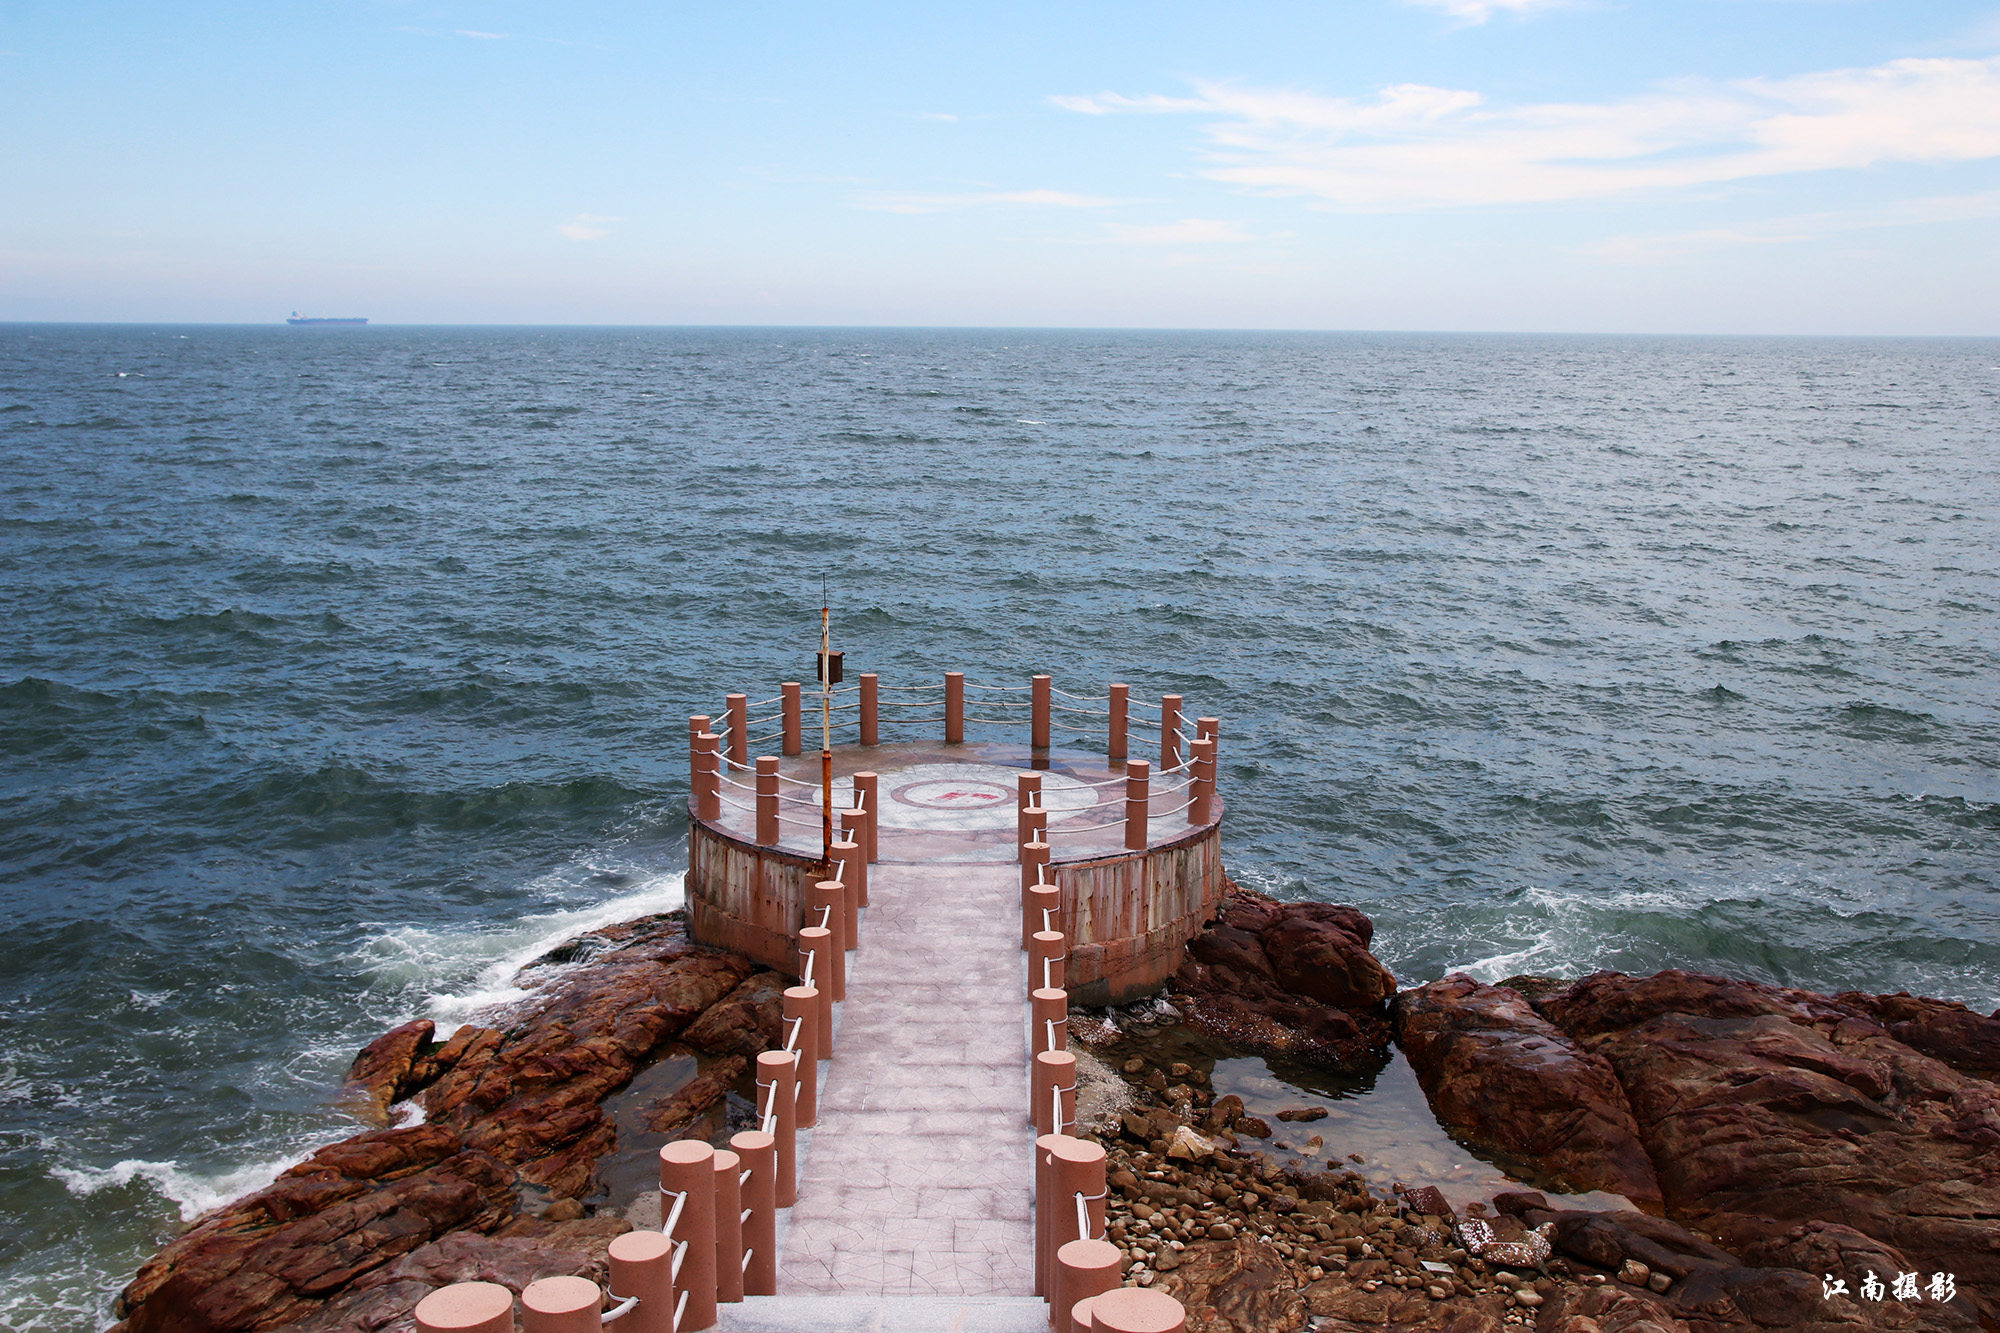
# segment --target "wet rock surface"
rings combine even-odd
[[[1395,978],[1369,953],[1373,923],[1355,908],[1313,903],[1284,903],[1233,884],[1228,886],[1216,921],[1187,944],[1187,959],[1169,983],[1186,1023],[1246,1051],[1318,1061],[1339,1067],[1357,1067],[1379,1062],[1391,1039],[1386,1003],[1396,990]]]
[[[1478,1144],[1533,1161],[1552,1187],[1570,1194],[1602,1189],[1642,1204],[1660,1202],[1660,1188],[1624,1092],[1608,1060],[1580,1048],[1517,993],[1457,974],[1397,996],[1393,1008],[1397,1039],[1411,1063],[1438,1120]]]
[[[520,983],[536,991],[492,1027],[467,1025],[439,1044],[428,1020],[401,1025],[369,1045],[357,1058],[340,1096],[359,1118],[381,1124],[412,1099],[424,1111],[424,1123],[374,1130],[324,1148],[261,1190],[206,1215],[144,1265],[120,1297],[118,1333],[241,1333],[289,1326],[321,1333],[406,1329],[410,1308],[430,1290],[456,1281],[491,1280],[516,1289],[540,1277],[571,1273],[602,1279],[605,1246],[629,1226],[622,1218],[589,1215],[597,1167],[618,1136],[602,1104],[699,1026],[703,1041],[727,1052],[652,1108],[663,1131],[686,1125],[721,1099],[754,1053],[775,1044],[780,976],[688,941],[679,912],[627,922],[582,936],[524,969]],[[531,1199],[541,1216],[521,1211]]]

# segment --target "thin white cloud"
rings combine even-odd
[[[1906,58],[1874,67],[1728,82],[1685,81],[1621,101],[1489,107],[1479,92],[1411,84],[1390,86],[1371,98],[1337,98],[1302,92],[1198,85],[1196,97],[1099,95],[1052,98],[1056,105],[1084,114],[1192,114],[1209,116],[1206,177],[1269,194],[1310,197],[1325,207],[1358,212],[1593,199],[1789,174],[1904,162],[1945,163],[2000,157],[2000,59]]]
[[[920,119],[943,122],[957,122],[960,118],[957,114],[940,112],[923,112],[918,114]]]
[[[944,194],[896,194],[871,196],[855,201],[855,206],[873,211],[909,214],[937,213],[976,207],[999,205],[1091,209],[1113,206],[1123,202],[1117,199],[1044,189],[1033,190]]]
[[[1147,225],[1114,223],[1103,224],[1106,234],[1110,239],[1124,244],[1172,246],[1243,242],[1257,239],[1244,231],[1241,222],[1196,218],[1190,218],[1171,223]]]
[[[1737,226],[1652,235],[1614,237],[1588,247],[1586,252],[1608,260],[1635,263],[1657,262],[1722,249],[1803,242],[1849,232],[1919,225],[2000,218],[2000,189],[1967,195],[1941,196],[1901,201],[1875,209],[1824,212],[1761,220]]]
[[[510,35],[505,34],[473,30],[460,29],[455,31],[456,35],[473,39],[484,40],[506,40]]]
[[[1574,7],[1575,0],[1405,0],[1410,4],[1440,12],[1467,25],[1482,25],[1497,13],[1520,17],[1554,9]]]
[[[603,224],[622,222],[623,218],[579,213],[571,221],[557,226],[556,231],[569,240],[582,242],[600,239],[609,234],[608,228]]]

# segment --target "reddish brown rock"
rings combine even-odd
[[[1346,1067],[1379,1065],[1390,1039],[1383,1000],[1395,993],[1395,980],[1368,951],[1373,925],[1355,909],[1308,903],[1288,905],[1230,884],[1216,921],[1187,945],[1187,958],[1173,979],[1188,1024],[1245,1050],[1309,1059]]]
[[[642,1061],[751,975],[751,964],[732,955],[677,947],[667,962],[647,955],[648,945],[602,954],[588,968],[560,980],[504,1033],[488,1030],[469,1038],[453,1069],[421,1096],[431,1121],[462,1131],[467,1143],[518,1169],[523,1178],[568,1198],[588,1192],[596,1159],[615,1145],[615,1132],[599,1105],[607,1095],[626,1084]]]
[[[641,1112],[642,1121],[651,1132],[679,1136],[707,1109],[723,1099],[748,1068],[748,1060],[742,1055],[730,1055],[716,1060],[697,1076],[668,1096],[648,1104]]]
[[[1598,973],[1542,1000],[1541,1011],[1586,1049],[1611,1061],[1628,1098],[1671,1211],[1719,1235],[1776,1223],[1839,1222],[1933,1269],[1952,1272],[1985,1321],[2000,1321],[2000,1249],[1992,1219],[2000,1216],[2000,1160],[1984,1136],[2000,1122],[2000,1091],[1910,1047],[1852,1005],[1820,995],[1671,970],[1645,979]]]
[[[426,1125],[365,1134],[316,1154],[266,1188],[210,1214],[147,1263],[120,1297],[121,1333],[231,1333],[272,1328],[301,1319],[361,1277],[451,1231],[488,1231],[511,1214],[516,1203],[511,1176],[486,1154],[462,1150],[458,1137],[442,1126]]]
[[[1181,1301],[1188,1311],[1188,1333],[1291,1333],[1304,1327],[1310,1311],[1288,1266],[1267,1246],[1243,1238],[1230,1241],[1202,1241],[1187,1245],[1175,1270],[1160,1274],[1153,1287]]]
[[[779,1047],[782,1018],[782,993],[790,981],[774,971],[760,971],[747,978],[723,999],[711,1007],[682,1034],[682,1040],[704,1052],[718,1055],[731,1054],[749,1057]]]
[[[1623,1090],[1608,1061],[1580,1049],[1563,1032],[1539,1016],[1518,993],[1456,974],[1398,996],[1393,1008],[1397,1036],[1439,1121],[1482,1146],[1533,1161],[1551,1187],[1572,1193],[1598,1189],[1619,1194],[1640,1204],[1658,1204],[1662,1195]]]
[[[379,1126],[388,1124],[388,1108],[415,1090],[414,1065],[430,1048],[435,1025],[429,1020],[419,1020],[399,1026],[365,1047],[351,1066],[341,1097],[364,1119]]]
[[[606,1276],[602,1257],[564,1244],[558,1237],[497,1238],[459,1231],[414,1251],[381,1269],[304,1320],[283,1326],[283,1333],[400,1333],[415,1329],[411,1311],[431,1291],[454,1283],[478,1281],[500,1284],[517,1294],[530,1283],[551,1276],[579,1276],[602,1282]]]
[[[1848,991],[1832,998],[1837,1002],[1851,1007],[1881,1022],[1895,1039],[1958,1070],[1989,1076],[2000,1075],[2000,1013],[1983,1017],[1960,1003],[1912,996],[1903,991],[1893,995],[1873,995]]]

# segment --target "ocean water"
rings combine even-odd
[[[1116,678],[1222,718],[1227,860],[1238,879],[1282,895],[1359,903],[1377,919],[1377,950],[1400,978],[1690,966],[1822,988],[1905,989],[2000,1005],[2000,342],[979,331],[275,329],[0,326],[0,1327],[95,1329],[133,1265],[183,1221],[353,1128],[326,1098],[359,1043],[417,1013],[451,1021],[504,991],[512,966],[573,929],[676,903],[684,860],[685,716],[810,672],[824,577],[850,668],[921,683],[948,669],[1006,684],[1043,669],[1080,694]]]

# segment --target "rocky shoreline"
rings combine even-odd
[[[1763,1329],[2000,1329],[2000,1017],[1910,996],[1824,995],[1684,972],[1482,983],[1457,975],[1403,992],[1370,951],[1372,924],[1354,908],[1282,903],[1233,887],[1158,1002],[1120,1012],[1073,1010],[1071,1030],[1085,1078],[1078,1119],[1110,1154],[1109,1236],[1126,1253],[1128,1282],[1163,1289],[1186,1303],[1194,1333],[1286,1333],[1305,1328],[1480,1333],[1530,1325],[1546,1333],[1757,1333]],[[527,1282],[564,1273],[603,1279],[604,1248],[642,1213],[658,1145],[679,1137],[720,1141],[749,1123],[748,1061],[778,1044],[780,975],[689,941],[677,912],[581,935],[523,970],[530,997],[487,1026],[466,1026],[439,1043],[429,1022],[404,1024],[360,1052],[343,1098],[372,1129],[319,1151],[265,1188],[205,1216],[143,1266],[120,1298],[118,1333],[397,1333],[426,1292],[454,1281]],[[1211,1086],[1212,1060],[1155,1058],[1134,1034],[1164,1020],[1227,1050],[1371,1076],[1401,1048],[1438,1122],[1530,1184],[1455,1203],[1426,1182],[1369,1183],[1331,1130],[1320,1160],[1275,1150],[1272,1123]],[[1273,1118],[1314,1123],[1329,1113],[1307,1101]],[[1907,1272],[1922,1285],[1899,1296],[1887,1285]],[[1957,1290],[1943,1297],[1928,1284],[1948,1273]]]

